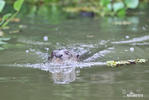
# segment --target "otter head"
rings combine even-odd
[[[70,51],[66,49],[60,49],[58,50],[53,50],[50,57],[48,58],[50,59],[52,63],[58,63],[62,64],[67,63],[73,63],[78,61],[79,59],[79,55],[75,54],[75,53]]]

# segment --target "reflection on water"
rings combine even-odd
[[[74,81],[76,78],[76,76],[75,67],[71,67],[70,65],[70,67],[58,66],[51,66],[50,65],[49,70],[52,74],[52,78],[54,81],[54,83],[59,84],[67,84]]]
[[[26,67],[39,69],[41,70],[50,72],[52,74],[52,78],[54,82],[54,83],[59,84],[70,84],[68,83],[72,82],[76,80],[76,68],[82,68],[94,66],[105,66],[106,63],[104,62],[93,62],[85,63],[81,62],[83,63],[77,62],[79,63],[75,63],[70,65],[65,64],[67,65],[59,64],[48,63],[32,64],[0,64],[0,66],[7,67]]]

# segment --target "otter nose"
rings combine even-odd
[[[61,54],[56,54],[55,57],[60,58],[64,55]]]

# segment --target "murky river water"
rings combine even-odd
[[[149,59],[149,19],[147,13],[140,13],[143,15],[137,15],[129,17],[123,20],[115,18],[107,18],[93,19],[87,18],[73,19],[67,20],[57,25],[48,24],[44,22],[40,22],[32,20],[22,20],[21,23],[16,24],[12,24],[12,29],[5,31],[13,34],[7,35],[13,37],[9,42],[9,44],[5,45],[6,50],[0,52],[0,99],[3,100],[92,100],[100,100],[98,99],[107,100],[111,100],[134,99],[138,98],[140,99],[144,99],[148,98],[149,90],[149,63],[117,67],[118,68],[112,68],[105,66],[97,66],[75,67],[64,69],[57,69],[49,68],[50,66],[46,63],[49,55],[52,50],[62,48],[68,48],[73,50],[81,55],[83,55],[82,60],[82,64],[83,66],[83,61],[88,62],[103,62],[111,60],[123,60],[141,58]],[[16,29],[19,32],[15,33]]]

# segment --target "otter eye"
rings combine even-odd
[[[61,55],[58,57],[62,57],[64,55]]]
[[[65,54],[68,55],[69,55],[69,51],[65,51]]]
[[[80,55],[77,55],[77,57],[78,59]]]

